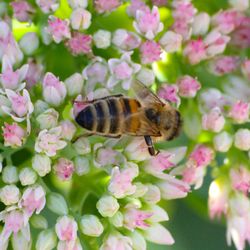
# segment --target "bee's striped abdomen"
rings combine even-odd
[[[81,126],[87,129],[88,130],[93,130],[96,125],[96,117],[93,110],[92,105],[90,105],[85,108],[78,114],[76,118],[76,122]]]
[[[120,133],[120,129],[119,131],[120,125],[119,126],[120,119],[119,114],[121,113],[121,109],[119,101],[119,99],[115,98],[111,98],[113,99],[108,99],[106,100],[108,105],[109,115],[110,123],[109,134],[115,134]]]

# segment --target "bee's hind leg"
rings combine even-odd
[[[156,151],[153,145],[152,138],[149,136],[144,136],[145,141],[148,147],[149,154],[152,156],[158,155],[160,151]]]

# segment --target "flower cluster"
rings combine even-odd
[[[250,202],[247,195],[250,190],[249,158],[250,154],[250,130],[248,125],[250,108],[250,59],[246,58],[245,50],[250,47],[250,18],[247,12],[250,3],[245,0],[229,1],[227,10],[211,10],[212,15],[199,10],[190,0],[153,0],[147,1],[97,0],[93,1],[81,0],[37,0],[31,3],[21,0],[16,0],[9,3],[0,3],[0,115],[1,119],[0,162],[1,181],[0,190],[1,211],[0,216],[3,226],[0,231],[0,249],[8,249],[10,243],[14,249],[61,250],[73,250],[90,249],[113,250],[127,249],[146,250],[147,241],[168,246],[174,243],[173,235],[161,224],[169,219],[167,212],[158,204],[162,200],[169,200],[187,197],[189,192],[202,186],[208,167],[212,168],[212,182],[210,186],[208,203],[211,218],[225,216],[227,224],[227,239],[229,246],[232,240],[238,250],[243,250],[249,238],[250,218]],[[147,146],[143,138],[124,136],[120,139],[82,136],[83,130],[74,121],[77,114],[87,106],[82,100],[91,100],[119,93],[130,96],[132,79],[137,79],[149,88],[153,89],[163,101],[179,109],[184,122],[182,134],[175,144],[164,142],[157,145],[159,152],[155,157],[149,155]],[[34,230],[38,237],[32,240]]]

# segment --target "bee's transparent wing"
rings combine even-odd
[[[163,106],[165,105],[153,92],[142,83],[141,82],[137,80],[133,80],[132,84],[131,86],[136,96],[142,105],[145,106],[158,105],[156,104]]]

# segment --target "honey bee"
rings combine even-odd
[[[114,138],[119,138],[123,135],[140,136],[144,136],[150,155],[156,155],[157,153],[153,146],[152,137],[167,140],[171,140],[179,134],[181,123],[180,113],[168,103],[162,101],[144,85],[135,79],[132,84],[132,89],[134,90],[136,98],[132,98],[126,97],[120,94],[84,102],[85,106],[77,115],[75,119],[78,124],[90,132],[89,135],[97,135]]]

